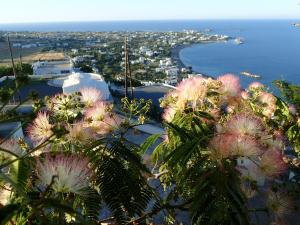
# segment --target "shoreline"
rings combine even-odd
[[[178,45],[172,48],[171,49],[171,59],[176,63],[179,68],[180,69],[188,67],[183,63],[183,62],[180,57],[180,54],[181,50],[185,49],[186,48],[191,47],[196,44],[185,44],[187,45],[181,44],[183,45]],[[192,72],[194,72],[193,69]]]
[[[192,47],[195,45],[198,45],[210,43],[219,43],[217,42],[202,42],[202,43],[184,44],[178,45],[172,48],[171,49],[171,58],[176,64],[179,68],[180,69],[189,67],[189,66],[184,64],[180,57],[180,53],[183,49],[187,48]],[[202,73],[194,70],[191,64],[191,73],[198,74],[202,75],[203,77],[210,78],[214,78],[213,76]]]

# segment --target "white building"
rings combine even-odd
[[[166,69],[165,74],[166,72],[167,76],[177,76],[179,72],[179,69],[175,67],[173,68],[174,67]]]
[[[171,66],[172,65],[172,61],[171,58],[165,58],[164,60],[160,60],[159,65],[160,63],[160,67],[164,67]]]
[[[87,60],[91,60],[95,57],[91,55],[83,55],[81,56],[77,56],[72,59],[74,63],[78,63],[83,62]]]
[[[21,48],[26,48],[26,49],[30,48],[34,48],[37,47],[37,44],[26,44],[21,46],[23,47]]]
[[[160,67],[164,67],[165,65],[165,64],[164,60],[160,60],[159,63]]]
[[[163,72],[163,69],[161,68],[155,68],[155,72],[158,73]]]
[[[73,64],[69,61],[38,61],[38,62],[32,64],[33,70],[33,75],[64,75],[72,73],[73,69]]]
[[[74,73],[70,75],[64,81],[62,87],[64,93],[68,94],[76,92],[79,92],[82,88],[89,87],[95,88],[101,91],[103,99],[104,100],[108,101],[112,98],[111,97],[108,84],[106,83],[101,75],[92,73]]]
[[[167,65],[165,66],[171,66],[172,65],[172,61],[171,58],[166,58],[165,64]]]
[[[77,54],[79,50],[77,49],[71,49],[71,51],[73,54]]]
[[[154,53],[153,51],[149,50],[147,50],[145,54],[147,55],[145,56],[152,57],[153,57]]]
[[[167,79],[165,80],[165,84],[174,85],[176,85],[178,81],[178,80],[177,76],[171,76],[167,77]]]
[[[183,73],[187,73],[191,71],[189,68],[181,68],[181,72]]]
[[[144,46],[141,46],[139,50],[140,55],[141,54],[145,54],[148,50],[148,48]]]
[[[139,57],[139,63],[144,64],[145,62],[145,58],[143,57]]]

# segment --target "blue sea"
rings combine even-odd
[[[291,25],[293,21],[281,20],[275,20],[273,21],[232,21],[211,23],[208,27],[212,28],[214,33],[220,33],[236,37],[240,37],[244,40],[244,44],[238,46],[233,40],[226,43],[215,43],[196,45],[183,49],[180,53],[180,57],[184,64],[192,66],[195,71],[206,74],[211,75],[215,77],[225,73],[232,73],[240,76],[241,81],[244,87],[255,80],[239,74],[243,71],[248,71],[254,74],[259,74],[262,78],[260,81],[268,86],[273,90],[272,85],[272,81],[276,79],[288,81],[300,85],[300,29]]]
[[[192,66],[195,71],[209,75],[216,76],[226,73],[233,73],[241,77],[241,81],[244,87],[254,80],[248,77],[240,76],[240,72],[247,71],[262,76],[261,82],[271,87],[271,82],[276,79],[281,79],[298,84],[300,84],[300,29],[291,25],[296,20],[201,20],[195,21],[154,21],[92,22],[52,23],[20,24],[0,24],[0,30],[19,31],[38,31],[42,32],[61,31],[181,31],[185,29],[192,29],[201,31],[207,28],[212,29],[211,33],[228,35],[234,37],[241,37],[245,43],[241,45],[237,45],[232,41],[225,43],[215,43],[194,45],[184,49],[180,52],[180,56],[183,62],[188,66]]]

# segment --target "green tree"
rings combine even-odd
[[[80,69],[82,72],[87,73],[92,73],[93,71],[92,67],[86,64],[85,64],[81,66]]]
[[[33,73],[33,69],[31,65],[26,63],[20,64],[21,63],[17,63],[15,68],[17,77],[19,75],[32,75]],[[12,66],[0,66],[0,77],[7,76],[13,76],[13,70]]]

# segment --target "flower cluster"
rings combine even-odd
[[[261,184],[263,184],[265,179],[275,177],[283,174],[286,170],[286,168],[281,151],[283,151],[271,142],[265,141],[273,137],[267,133],[266,126],[261,118],[249,113],[237,113],[229,118],[221,127],[212,139],[209,145],[215,159],[238,158],[238,168],[242,173],[243,175],[256,181]]]
[[[109,105],[104,102],[96,102],[94,106],[88,109],[85,113],[85,118],[90,122],[89,124],[92,129],[93,130],[98,134],[102,135],[107,134],[111,132],[121,125],[121,120],[119,117],[112,113],[111,109],[111,105]]]
[[[79,93],[70,94],[66,94],[62,93],[64,94],[58,94],[51,98],[47,100],[47,107],[49,111],[53,112],[53,115],[62,120],[69,120],[77,117],[80,113],[82,109],[82,104],[81,99]]]
[[[286,193],[269,191],[267,193],[267,206],[270,211],[275,215],[276,219],[281,219],[285,216],[289,215],[293,210],[293,208],[294,208],[292,199],[289,197],[288,197]]]
[[[41,183],[46,186],[51,186],[51,188],[57,192],[69,193],[69,192],[82,195],[86,190],[89,186],[89,180],[92,174],[90,169],[88,165],[89,164],[89,160],[81,156],[76,155],[66,156],[68,155],[59,154],[52,158],[48,153],[45,159],[43,162],[39,160],[37,162],[37,175]]]
[[[250,99],[254,102],[256,107],[262,115],[268,118],[271,118],[274,114],[277,108],[276,105],[277,100],[275,96],[272,94],[267,92],[265,86],[262,84],[258,82],[254,82],[250,84],[248,88],[247,93]]]
[[[240,79],[232,74],[226,74],[216,79],[222,83],[221,89],[221,93],[223,97],[224,98],[228,100],[228,99],[232,98],[239,97],[241,93],[241,88],[239,80]]]
[[[248,135],[257,136],[261,136],[264,132],[265,128],[262,119],[252,114],[246,113],[241,113],[239,114],[234,115],[226,122],[226,126],[224,126],[224,131],[232,134],[236,134],[242,136]]]
[[[162,100],[161,105],[166,110],[163,114],[163,119],[168,122],[172,121],[177,111],[183,112],[187,107],[189,107],[194,110],[208,110],[215,113],[217,111],[219,100],[214,94],[216,92],[220,92],[221,82],[210,78],[197,77],[193,77],[183,81],[177,86],[175,90],[171,92]]]
[[[81,101],[87,105],[88,107],[92,106],[97,102],[102,99],[102,95],[100,91],[98,89],[94,88],[83,88],[80,90],[81,96]]]
[[[238,77],[231,74],[226,74],[219,77],[215,80],[209,78],[197,77],[190,78],[183,81],[171,92],[164,98],[161,105],[165,109],[162,117],[165,122],[174,124],[181,128],[187,129],[187,132],[195,132],[194,126],[195,124],[191,117],[199,119],[203,115],[211,114],[212,118],[211,120],[206,116],[200,120],[205,124],[200,130],[210,127],[212,135],[208,132],[207,140],[207,144],[201,143],[200,148],[204,148],[208,150],[210,155],[209,160],[215,163],[214,166],[221,165],[222,170],[226,168],[225,166],[227,162],[232,162],[233,168],[238,174],[241,180],[241,188],[247,196],[253,197],[258,189],[267,185],[276,183],[275,181],[282,178],[286,174],[288,167],[284,160],[284,150],[289,144],[281,126],[297,120],[297,108],[293,105],[287,105],[268,91],[264,85],[258,82],[253,82],[247,89],[242,90]],[[177,133],[168,127],[166,136],[169,140],[163,142],[167,150],[172,150],[178,143],[177,138],[171,138]],[[272,195],[267,202],[274,213],[283,214],[284,210],[279,205],[274,203]],[[199,131],[202,136],[206,134]],[[184,120],[185,116],[190,119]],[[190,164],[194,163],[191,159]]]
[[[265,86],[264,88],[264,85],[259,82],[254,82],[250,84],[248,88],[250,91],[263,90],[264,90]]]
[[[176,113],[176,110],[174,108],[170,107],[169,107],[165,109],[163,114],[162,116],[163,120],[170,123],[173,120]]]
[[[34,120],[31,125],[28,126],[27,131],[28,135],[32,141],[36,144],[38,144],[44,141],[49,138],[53,135],[53,130],[52,132],[53,126],[49,120],[49,114],[46,112],[39,112],[37,116]]]
[[[271,118],[273,115],[276,109],[276,98],[272,94],[265,92],[261,92],[258,98],[258,99],[260,103],[261,103],[263,108],[262,113],[265,116],[269,118]]]
[[[119,127],[122,121],[112,110],[112,105],[102,100],[102,96],[101,92],[94,88],[83,88],[80,93],[70,94],[60,94],[50,98],[44,111],[39,112],[37,116],[27,129],[28,136],[35,146],[40,144],[49,139],[51,140],[44,147],[34,151],[32,155],[37,156],[37,164],[36,173],[40,183],[45,187],[50,186],[55,192],[72,193],[83,195],[89,186],[91,175],[91,171],[89,167],[89,160],[81,155],[83,147],[87,147],[94,141],[100,138],[104,135],[108,135]],[[43,161],[41,159],[46,153],[46,157]],[[51,157],[49,152],[54,153]],[[67,156],[66,152],[72,153]]]
[[[100,91],[94,88],[82,88],[81,93],[71,94],[62,94],[56,95],[48,100],[46,111],[39,112],[32,124],[27,127],[27,134],[35,146],[43,142],[51,137],[52,142],[61,144],[70,143],[81,146],[89,144],[91,140],[96,139],[101,135],[106,135],[118,128],[122,122],[120,118],[112,112],[112,106],[101,99],[102,95]],[[65,133],[67,135],[60,135]],[[49,146],[47,146],[48,151]]]
[[[68,134],[66,135],[66,139],[71,143],[75,143],[84,145],[86,144],[94,138],[94,134],[91,128],[87,125],[89,124],[83,121],[81,121],[73,124],[68,124],[66,130],[67,128]]]
[[[208,90],[206,79],[204,79],[200,77],[193,77],[193,78],[185,80],[181,83],[178,85],[176,93],[178,97],[178,100],[176,104],[180,109],[184,108],[186,104],[190,104],[194,109],[198,104],[202,104],[204,103],[199,101],[206,99],[205,98]]]
[[[194,77],[184,80],[177,86],[175,90],[169,93],[162,101],[161,106],[166,109],[163,115],[163,120],[170,123],[173,119],[177,111],[183,112],[188,106],[195,111],[204,111],[209,113],[214,119],[219,119],[220,115],[220,110],[224,109],[227,113],[231,113],[240,107],[241,101],[243,98],[248,99],[248,93],[242,90],[239,80],[239,78],[231,74],[226,74],[219,77],[215,80],[210,78],[198,77]]]

